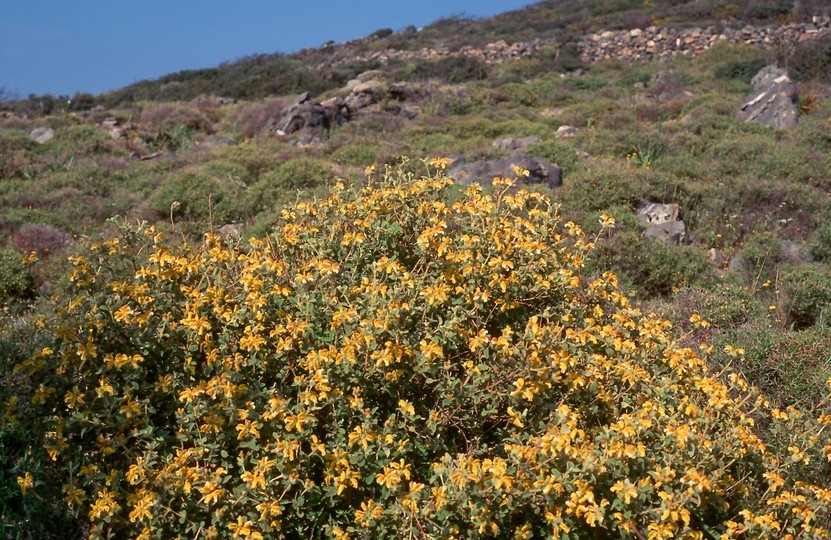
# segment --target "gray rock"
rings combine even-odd
[[[219,135],[210,135],[201,141],[200,146],[212,150],[218,148],[232,146],[238,144],[230,138]]]
[[[415,89],[409,84],[405,82],[391,83],[387,88],[386,91],[390,98],[399,101],[409,101],[421,97],[421,92]]]
[[[309,136],[313,139],[322,139],[326,132],[334,125],[338,123],[339,104],[334,103],[329,106],[325,106],[310,99],[307,91],[292,105],[286,108],[272,126],[270,130],[280,135],[291,135],[301,131],[303,136]]]
[[[783,76],[787,76],[787,71],[775,65],[768,65],[760,70],[751,80],[751,84],[754,88],[754,90],[758,90],[763,89],[771,85],[776,80]]]
[[[645,236],[655,238],[673,244],[689,243],[690,239],[687,233],[685,222],[682,220],[676,220],[648,226],[645,232]]]
[[[109,136],[115,140],[119,140],[125,137],[126,128],[119,125],[119,120],[113,117],[109,117],[101,122],[100,126]]]
[[[47,142],[55,137],[55,132],[52,128],[44,127],[39,128],[35,128],[30,132],[29,137],[34,141],[40,144]]]
[[[578,133],[578,129],[572,126],[566,125],[561,125],[555,133],[555,138],[567,138],[575,136]]]
[[[745,276],[748,272],[747,264],[739,252],[733,256],[730,260],[728,264],[728,270],[733,273],[741,276]]]
[[[404,104],[397,107],[397,114],[400,116],[410,120],[414,119],[419,116],[422,112],[421,106],[413,105],[408,105]]]
[[[220,235],[227,239],[238,240],[241,238],[242,232],[242,224],[238,223],[231,223],[222,226],[219,230]]]
[[[723,266],[724,262],[724,257],[722,253],[719,249],[715,248],[711,248],[707,254],[709,259],[713,262],[715,266],[719,268]]]
[[[739,111],[739,118],[747,123],[753,121],[772,128],[781,129],[787,129],[795,127],[798,121],[796,104],[797,98],[796,87],[785,72],[785,71],[775,66],[766,66],[751,81],[754,87],[754,92],[743,102]]]
[[[681,207],[677,204],[669,204],[655,203],[644,201],[638,207],[636,212],[642,225],[646,226],[655,225],[659,225],[668,222],[677,221],[682,218],[682,212]]]
[[[810,256],[807,249],[803,244],[787,240],[782,240],[780,248],[780,258],[784,261],[793,264],[800,264],[810,262]]]
[[[356,80],[360,82],[364,82],[372,80],[384,79],[387,75],[386,71],[378,70],[369,70],[364,72],[363,72],[356,77]]]
[[[674,244],[689,243],[691,240],[686,228],[681,207],[675,203],[667,204],[646,202],[640,204],[636,210],[640,222],[646,229],[644,235]]]
[[[529,148],[530,146],[539,142],[540,138],[532,135],[527,137],[517,138],[508,137],[494,140],[492,144],[499,149],[507,151],[511,153],[523,152]]]
[[[483,184],[490,184],[494,177],[516,178],[515,166],[529,171],[529,176],[519,179],[526,184],[533,184],[538,183],[545,184],[552,188],[562,186],[562,169],[544,158],[518,155],[507,158],[495,160],[479,161],[469,163],[459,162],[453,164],[448,172],[448,176],[462,183],[468,184],[476,182]]]
[[[344,99],[344,103],[351,113],[359,111],[381,101],[386,96],[386,84],[380,81],[373,80],[359,83],[353,87],[351,93]]]

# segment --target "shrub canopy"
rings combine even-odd
[[[90,537],[191,538],[333,537],[337,538],[422,537],[683,538],[820,536],[828,525],[831,494],[820,482],[827,477],[828,434],[817,428],[805,437],[790,429],[787,455],[769,448],[754,432],[754,413],[787,428],[788,412],[766,411],[738,376],[712,376],[696,352],[674,344],[666,321],[642,314],[617,289],[615,275],[583,276],[583,263],[594,244],[573,222],[562,224],[556,207],[543,195],[512,189],[510,180],[496,179],[492,195],[473,184],[450,203],[451,182],[439,174],[419,179],[389,173],[356,192],[337,184],[326,199],[285,209],[275,234],[242,249],[209,235],[202,246],[172,247],[152,228],[130,229],[74,259],[74,293],[43,326],[44,347],[17,368],[31,381],[32,392],[7,398],[5,416],[42,434],[39,442],[62,473],[61,494],[81,519],[90,522]],[[18,480],[25,492],[50,489],[29,473]]]

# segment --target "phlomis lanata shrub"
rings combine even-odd
[[[677,346],[666,321],[640,312],[618,291],[615,275],[584,275],[583,266],[595,243],[575,223],[562,223],[557,206],[542,195],[514,188],[512,180],[494,179],[494,188],[457,188],[441,174],[441,159],[435,173],[418,179],[388,171],[357,191],[337,183],[326,199],[287,208],[272,236],[237,247],[209,234],[201,246],[174,247],[152,228],[133,228],[73,259],[72,295],[58,302],[54,318],[42,321],[44,348],[17,368],[31,380],[31,393],[6,400],[6,418],[35,425],[43,437],[36,442],[63,473],[64,502],[88,524],[91,538],[475,538],[748,538],[825,537],[831,494],[820,480],[828,477],[828,418],[811,419],[797,411],[772,411],[735,375],[710,373],[698,352]],[[753,417],[767,421],[787,452],[765,445]],[[18,480],[29,496],[37,496],[40,480],[27,473]]]

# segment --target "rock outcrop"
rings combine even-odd
[[[448,171],[448,176],[462,183],[468,184],[476,182],[483,184],[489,184],[495,177],[516,178],[515,166],[529,171],[529,176],[519,178],[524,184],[544,184],[553,189],[562,185],[562,169],[558,166],[543,158],[521,155],[517,155],[508,158],[493,160],[478,161],[467,163],[462,160],[455,161]]]
[[[31,139],[39,144],[43,144],[47,142],[55,137],[55,133],[54,129],[46,127],[40,127],[32,130],[29,134],[30,139]]]
[[[688,234],[681,207],[677,204],[664,204],[645,201],[638,206],[636,212],[641,223],[646,229],[644,235],[674,244],[690,243],[691,239]]]
[[[531,146],[539,142],[540,138],[536,136],[532,135],[529,136],[518,138],[509,137],[497,139],[492,142],[493,146],[502,150],[515,154],[524,152]]]
[[[753,92],[742,104],[739,111],[739,117],[746,122],[756,122],[769,127],[780,129],[787,129],[795,127],[798,121],[797,98],[796,87],[783,69],[771,65],[764,68],[755,75],[751,82],[754,88]]]
[[[285,109],[270,129],[280,135],[290,135],[300,131],[312,139],[322,139],[325,134],[331,127],[344,123],[348,114],[345,105],[339,102],[329,103],[325,106],[311,99],[308,92],[304,92],[295,102]]]
[[[422,97],[420,92],[407,83],[388,83],[370,77],[365,80],[350,81],[345,88],[351,91],[346,97],[335,97],[322,102],[314,101],[306,91],[292,104],[285,109],[277,120],[271,125],[270,130],[280,135],[296,135],[296,140],[309,143],[322,140],[328,131],[360,116],[372,112],[380,112],[383,102],[385,112],[413,119],[422,111],[416,102]],[[371,72],[375,75],[382,72]]]

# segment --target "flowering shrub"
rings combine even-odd
[[[822,536],[829,524],[828,454],[827,416],[780,432],[791,444],[786,455],[773,454],[754,431],[753,414],[770,414],[739,377],[712,376],[696,352],[673,344],[666,321],[639,313],[617,289],[615,275],[585,276],[581,269],[594,244],[573,222],[562,224],[556,207],[540,194],[512,190],[512,180],[495,179],[493,195],[474,184],[455,203],[447,202],[451,181],[439,174],[417,179],[388,172],[356,193],[337,184],[326,199],[285,209],[275,234],[242,249],[209,235],[202,246],[171,247],[153,228],[125,229],[120,237],[90,246],[87,256],[73,258],[72,293],[43,326],[44,348],[17,367],[31,380],[32,393],[8,397],[4,412],[10,423],[30,422],[44,433],[39,443],[65,474],[62,490],[66,502],[89,526],[91,538],[421,537],[684,538]],[[37,494],[41,480],[26,472],[17,479],[22,491]],[[774,411],[773,426],[788,426],[788,412]]]

